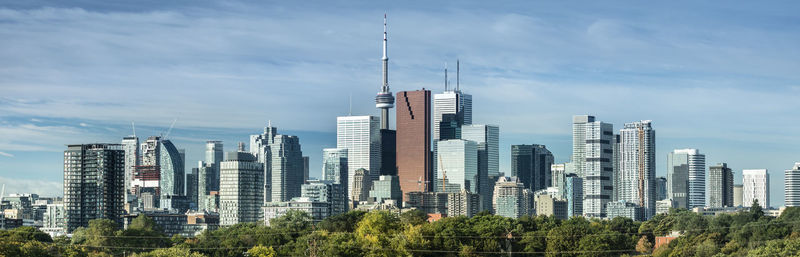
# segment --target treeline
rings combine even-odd
[[[93,220],[89,227],[77,230],[72,238],[60,237],[52,239],[47,235],[32,228],[25,227],[7,231],[0,231],[0,256],[288,256],[553,256],[614,256],[637,255],[670,256],[800,256],[800,208],[789,208],[778,218],[766,217],[757,205],[748,212],[708,217],[684,210],[675,210],[642,223],[623,218],[608,220],[588,220],[580,217],[564,220],[541,216],[513,219],[482,213],[472,218],[450,217],[428,224],[425,213],[410,211],[399,215],[384,211],[368,212],[354,211],[313,223],[310,216],[303,212],[290,212],[285,216],[272,220],[270,227],[248,223],[212,231],[206,231],[196,238],[166,237],[152,220],[144,216],[138,217],[126,230],[117,230],[113,222],[106,220]],[[670,234],[674,230],[683,235],[654,251],[655,237]]]

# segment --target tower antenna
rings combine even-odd
[[[134,137],[136,137],[135,128],[135,123],[136,122],[132,121],[133,136]]]
[[[460,91],[460,62],[457,58],[457,84],[456,91]]]
[[[448,76],[447,66],[447,62],[445,62],[444,67],[444,71],[445,75],[444,80],[445,87],[445,91],[448,91],[448,81],[447,74]]]
[[[349,100],[349,109],[348,116],[352,116],[352,93],[350,93]]]
[[[394,108],[394,98],[390,90],[388,82],[388,66],[387,43],[387,16],[385,12],[384,17],[383,49],[382,66],[382,75],[383,79],[381,89],[381,91],[377,93],[375,100],[376,104],[376,108],[381,109],[381,116],[380,123],[381,129],[389,129],[389,109]]]

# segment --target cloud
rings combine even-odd
[[[4,152],[0,152],[0,156],[10,157],[12,158],[15,156],[12,154]]]

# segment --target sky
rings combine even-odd
[[[262,131],[268,120],[283,134],[299,135],[303,153],[311,158],[311,176],[320,177],[322,147],[334,147],[336,115],[379,115],[373,100],[381,85],[381,46],[384,12],[389,16],[389,83],[393,92],[426,88],[436,93],[444,90],[444,65],[452,70],[459,59],[461,90],[473,95],[473,122],[501,126],[501,172],[510,172],[510,144],[545,144],[559,162],[570,161],[572,115],[589,114],[620,129],[627,121],[652,120],[656,135],[657,175],[666,176],[667,153],[677,148],[696,148],[706,155],[708,165],[725,161],[734,170],[736,183],[741,183],[741,169],[765,168],[770,171],[771,206],[783,205],[783,171],[800,161],[800,105],[796,105],[800,89],[800,3],[789,1],[752,2],[704,1],[637,2],[633,1],[508,2],[482,1],[372,1],[360,4],[347,1],[268,1],[262,2],[218,1],[135,1],[0,1],[0,184],[6,184],[6,193],[62,194],[64,150],[67,144],[102,142],[116,143],[133,132],[132,121],[140,138],[166,133],[172,121],[176,122],[168,137],[187,152],[187,170],[203,158],[203,141],[224,140],[226,151],[235,149],[236,143]]]

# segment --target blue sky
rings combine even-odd
[[[0,183],[8,184],[7,192],[34,192],[60,195],[64,144],[95,142],[118,142],[131,132],[130,122],[135,120],[140,138],[161,133],[177,118],[171,137],[180,148],[187,148],[187,168],[202,158],[202,142],[211,138],[225,141],[227,151],[272,120],[279,131],[300,136],[304,154],[311,156],[311,175],[319,174],[321,149],[335,145],[335,116],[347,114],[351,95],[353,114],[378,114],[373,101],[381,83],[380,66],[383,12],[389,12],[390,85],[393,91],[424,89],[443,90],[443,65],[460,59],[462,89],[474,96],[474,122],[501,126],[501,171],[508,171],[510,144],[546,143],[560,162],[568,161],[571,151],[571,115],[589,113],[619,129],[625,122],[650,119],[657,132],[657,172],[665,176],[667,153],[676,148],[697,148],[707,155],[707,163],[726,162],[735,170],[737,183],[741,181],[741,169],[762,168],[770,169],[772,206],[783,205],[783,171],[800,160],[800,108],[796,101],[800,88],[800,17],[796,12],[800,4],[791,1],[751,2],[675,2],[663,3],[610,1],[540,2],[377,2],[362,3],[317,1],[256,3],[232,1],[172,1],[168,3],[76,1],[0,1]]]

